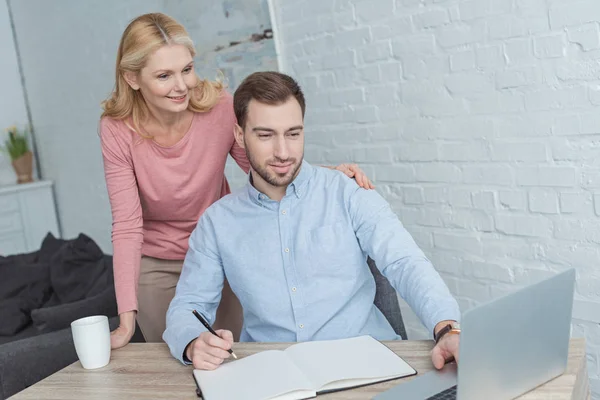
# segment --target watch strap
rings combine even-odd
[[[461,332],[460,331],[459,329],[455,328],[453,324],[449,323],[442,328],[434,335],[434,339],[436,344],[440,341],[442,337],[450,332],[457,333]]]
[[[451,324],[447,324],[437,332],[434,336],[435,343],[437,344],[442,337],[452,329],[452,325]]]

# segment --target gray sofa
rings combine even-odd
[[[76,319],[92,315],[109,315],[109,324],[112,330],[116,328],[119,322],[115,297],[113,288],[109,287],[105,292],[80,301],[56,307],[50,307],[46,312],[51,324],[31,326],[14,337],[0,337],[0,400],[3,400],[43,379],[76,361],[77,359],[70,328],[70,322]],[[140,330],[137,327],[131,342],[143,342],[144,340]]]
[[[66,328],[57,331],[26,338],[0,345],[0,400],[3,400],[30,386],[65,367],[76,361],[77,359],[70,329]],[[109,320],[112,330],[118,326],[118,317],[114,317]]]
[[[0,257],[0,354],[0,400],[7,398],[77,360],[69,324],[74,320],[91,315],[107,315],[113,330],[118,324],[118,318],[112,270],[112,256],[104,254],[89,237],[83,235],[71,240],[56,239],[50,233],[44,240],[38,252]],[[141,333],[137,331],[132,341],[143,341]]]

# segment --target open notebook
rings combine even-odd
[[[260,400],[266,399],[293,400],[312,398],[321,393],[360,386],[417,374],[414,369],[384,345],[370,336],[362,336],[353,338],[336,340],[305,342],[293,345],[283,351],[277,350],[264,351],[238,360],[226,363],[213,371],[194,370],[193,374],[204,400],[233,399]]]

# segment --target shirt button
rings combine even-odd
[[[286,210],[283,210],[282,213],[284,215],[286,215]]]
[[[287,253],[289,253],[289,248],[285,248],[284,251]]]
[[[299,327],[301,329],[305,328],[304,327],[304,324],[300,324]]]
[[[292,291],[295,292],[297,291],[297,288],[296,287],[292,287]]]

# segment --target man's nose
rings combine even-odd
[[[289,153],[287,148],[287,144],[285,138],[279,136],[275,142],[274,151],[275,158],[276,157],[281,160],[287,160],[289,156]]]

